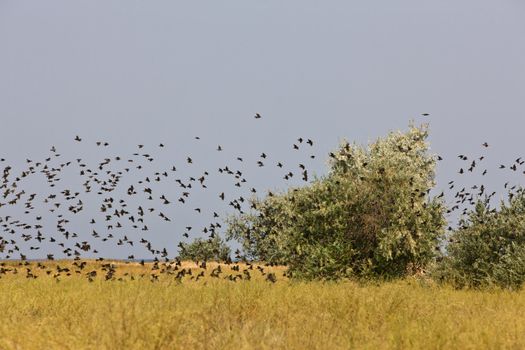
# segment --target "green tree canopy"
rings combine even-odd
[[[180,243],[179,259],[183,260],[200,261],[226,261],[230,260],[231,250],[219,236],[215,236],[208,239],[197,238],[191,243]]]
[[[519,189],[515,192],[509,192],[509,199],[507,203],[502,201],[498,209],[491,209],[487,200],[478,200],[476,205],[460,222],[460,227],[453,232],[447,249],[448,254],[444,259],[437,275],[459,287],[484,287],[492,285],[514,289],[520,288],[525,280],[525,194],[523,189]]]
[[[247,257],[272,263],[287,264],[291,275],[296,277],[333,279],[345,277],[377,277],[386,278],[402,276],[422,270],[435,259],[439,240],[444,234],[444,205],[439,198],[429,198],[429,193],[434,184],[435,157],[428,152],[427,136],[428,132],[427,125],[419,127],[411,126],[407,132],[393,132],[365,147],[344,142],[330,155],[329,174],[315,179],[307,186],[261,198],[251,198],[252,212],[230,217],[228,223],[227,237],[240,242]]]

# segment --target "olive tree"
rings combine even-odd
[[[444,258],[436,274],[441,279],[451,283],[458,287],[471,287],[475,288],[491,286],[497,286],[512,289],[519,289],[525,280],[525,195],[523,189],[519,189],[515,192],[509,192],[508,202],[501,202],[499,208],[491,208],[486,200],[479,200],[475,206],[465,217],[461,219],[459,228],[452,233],[447,249],[448,253]]]
[[[330,155],[328,175],[314,179],[305,187],[295,188],[263,198],[251,198],[252,212],[229,217],[226,237],[240,241],[247,257],[273,263],[288,264],[291,277],[333,279],[348,277],[368,277],[387,278],[398,277],[424,270],[435,259],[439,241],[444,233],[444,206],[440,198],[430,198],[430,191],[434,185],[434,172],[436,157],[430,154],[426,140],[428,136],[427,126],[416,127],[411,125],[407,132],[392,132],[365,147],[344,142]]]
[[[181,242],[179,245],[180,248],[179,253],[179,259],[183,260],[200,261],[229,261],[231,252],[229,247],[219,236],[215,236],[208,239],[196,238],[192,243],[187,243]]]

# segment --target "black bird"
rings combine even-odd
[[[266,277],[266,281],[268,281],[272,283],[275,283],[277,280],[275,274],[276,273],[268,273]]]

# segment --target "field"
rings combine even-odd
[[[350,349],[521,349],[525,348],[525,292],[493,291],[458,291],[419,280],[406,280],[392,283],[360,285],[352,282],[330,283],[317,282],[301,283],[289,281],[282,277],[283,267],[268,268],[277,275],[277,282],[271,283],[254,267],[251,280],[230,281],[226,276],[239,273],[224,265],[220,278],[209,277],[209,273],[216,266],[208,266],[205,277],[194,280],[200,269],[192,263],[185,263],[184,267],[193,269],[192,276],[185,276],[180,280],[163,272],[152,282],[150,267],[137,264],[121,264],[110,282],[100,272],[90,283],[84,273],[101,267],[99,263],[90,262],[81,274],[58,277],[59,281],[34,262],[27,266],[18,266],[14,263],[3,264],[4,272],[0,277],[0,349]],[[27,278],[27,267],[36,278]],[[71,262],[58,262],[62,268]],[[246,266],[240,266],[241,273]]]

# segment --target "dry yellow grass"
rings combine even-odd
[[[151,282],[147,274],[143,278],[137,277],[149,268],[129,263],[117,270],[124,280],[104,281],[103,274],[91,282],[75,273],[59,282],[43,272],[37,279],[27,279],[23,267],[18,267],[18,273],[7,272],[0,277],[0,349],[351,349],[525,349],[525,292],[487,291],[458,291],[413,280],[365,286],[350,282],[332,283],[311,282],[297,283],[281,278],[283,268],[276,268],[277,283],[266,282],[259,272],[254,272],[252,280],[232,282],[221,278],[206,277],[196,282],[185,276],[181,284],[172,276],[162,274],[158,282]],[[137,276],[132,281],[129,272]]]

